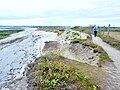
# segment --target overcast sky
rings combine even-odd
[[[102,25],[106,25],[111,24],[111,26],[120,26],[120,0],[0,0],[0,25],[67,25],[71,26],[70,25],[74,26],[75,25],[86,26],[91,24]]]

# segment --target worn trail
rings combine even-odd
[[[120,51],[112,47],[106,43],[102,41],[102,39],[98,37],[94,38],[96,37],[93,37],[93,42],[103,47],[103,49],[107,52],[109,56],[113,61],[113,63],[109,63],[109,64],[104,66],[105,71],[107,76],[106,77],[107,82],[104,84],[103,89],[104,90],[120,90]]]

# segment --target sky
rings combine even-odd
[[[80,0],[0,0],[0,25],[45,25],[54,26],[58,25],[63,26],[87,26],[91,24],[92,25],[106,26],[109,24],[111,24],[111,26],[120,26],[120,0]]]

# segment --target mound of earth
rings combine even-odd
[[[94,53],[94,49],[90,47],[86,46],[81,45],[83,44],[78,43],[64,44],[62,45],[56,41],[49,41],[51,42],[46,42],[45,47],[44,45],[43,52],[44,54],[51,53],[59,54],[65,56],[67,58],[71,59],[85,63],[92,65],[98,66],[99,60],[99,56],[100,54],[98,52]]]

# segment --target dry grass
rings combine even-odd
[[[110,32],[110,36],[115,39],[120,41],[120,32]],[[107,35],[107,31],[105,34]]]
[[[57,37],[58,36],[62,34],[64,32],[59,30],[61,29],[55,29],[43,28],[44,29],[39,28],[35,30],[37,31],[41,31],[52,32],[57,33]]]

